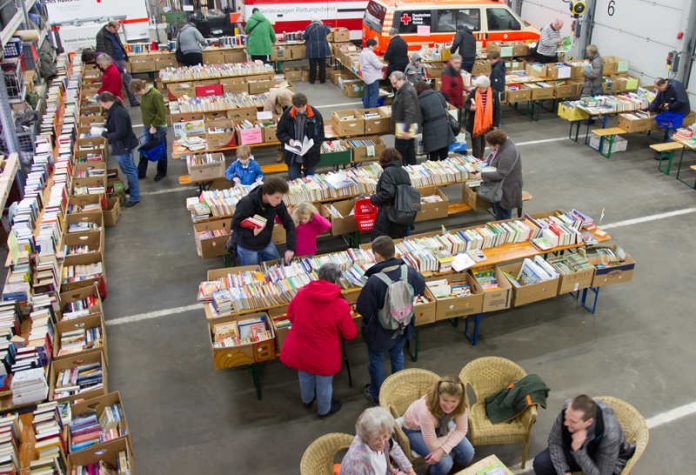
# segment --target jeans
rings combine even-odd
[[[288,171],[289,179],[292,180],[303,177],[303,171],[305,176],[310,176],[315,174],[316,165],[309,166],[305,163],[300,163],[292,162],[288,167]]]
[[[395,148],[399,151],[402,156],[402,161],[404,165],[414,165],[417,163],[415,151],[415,139],[405,139],[395,138]]]
[[[557,473],[553,465],[550,455],[549,449],[547,448],[535,457],[533,463],[533,468],[536,475],[556,475]],[[564,449],[566,462],[569,467],[569,472],[581,472],[582,468],[578,466],[573,456],[568,449]]]
[[[301,398],[303,403],[307,404],[311,403],[316,395],[317,405],[317,415],[326,415],[331,409],[332,394],[333,390],[332,385],[333,376],[321,376],[315,375],[298,370],[298,377],[299,381]]]
[[[485,134],[482,134],[478,136],[471,136],[472,155],[477,158],[482,159],[484,154],[485,148]]]
[[[375,80],[372,84],[365,85],[365,92],[362,98],[363,108],[373,108],[377,107],[378,103],[379,95],[379,80]]]
[[[159,127],[155,134],[151,134],[148,129],[144,129],[145,137],[144,143],[147,143],[153,140],[158,140],[164,143],[166,151],[167,147],[167,127]],[[146,177],[149,160],[145,157],[141,155],[138,166],[138,177],[142,179]],[[157,161],[157,177],[165,177],[167,173],[167,156],[164,159]]]
[[[326,82],[326,58],[309,58],[309,80],[310,84],[314,83],[317,77],[317,69],[318,71],[319,80],[322,84]]]
[[[134,163],[132,150],[127,153],[122,155],[115,155],[121,170],[127,177],[130,197],[130,201],[135,202],[140,202],[140,196],[138,176],[137,170]]]
[[[384,352],[379,352],[373,351],[368,347],[368,368],[370,376],[370,392],[374,401],[378,403],[379,397],[379,392],[385,378],[384,363]],[[403,350],[405,343],[405,336],[400,336],[395,340],[392,348],[388,350],[390,357],[392,374],[404,369],[404,355]]]
[[[237,252],[239,264],[240,266],[251,265],[255,265],[267,261],[280,259],[280,255],[274,243],[270,242],[264,249],[258,251],[247,249],[238,244],[237,248]]]
[[[438,161],[447,159],[449,150],[449,147],[444,147],[446,148],[439,149],[428,153],[428,159],[432,161]]]
[[[465,436],[462,441],[451,450],[449,454],[444,455],[437,464],[429,465],[430,469],[430,475],[445,475],[449,474],[453,467],[455,462],[459,465],[465,467],[471,464],[475,452],[474,448]],[[403,429],[409,440],[412,451],[413,451],[424,457],[430,453],[430,451],[424,441],[421,431],[415,430]]]
[[[506,209],[501,206],[499,202],[492,202],[492,207],[496,220],[501,220],[510,219],[512,216],[512,209]]]
[[[117,60],[113,62],[117,67],[117,68],[121,73],[123,84],[127,93],[131,106],[139,102],[137,98],[130,89],[130,85],[132,78],[130,74],[127,69],[127,64],[125,60]]]

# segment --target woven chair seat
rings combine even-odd
[[[526,439],[528,435],[528,430],[522,423],[519,417],[509,422],[504,422],[493,424],[487,416],[484,403],[475,403],[470,409],[469,421],[470,419],[469,430],[472,444],[489,445],[502,444],[523,443]]]

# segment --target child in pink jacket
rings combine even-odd
[[[295,232],[296,234],[296,245],[295,256],[307,256],[316,254],[316,237],[328,231],[331,227],[331,222],[319,214],[317,209],[311,202],[302,202],[293,208],[291,214],[296,226]]]

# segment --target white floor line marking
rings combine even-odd
[[[148,312],[106,321],[105,324],[108,326],[115,326],[133,322],[153,319],[191,311],[196,310],[203,310],[203,305],[199,303],[189,305],[167,309]]]
[[[171,188],[160,190],[155,191],[141,192],[141,196],[157,195],[162,194],[173,193],[185,191],[197,190],[197,188],[195,187],[177,187],[175,188]]]
[[[353,102],[349,102],[332,104],[320,105],[313,105],[313,107],[315,107],[319,109],[324,108],[340,107],[354,105],[358,105],[363,103],[360,101],[355,101]]]
[[[655,415],[647,419],[646,423],[649,429],[654,429],[661,426],[678,420],[696,414],[696,401],[695,401]],[[533,471],[533,458],[528,460],[525,465],[525,469],[512,470],[515,475],[530,473]]]
[[[140,128],[144,127],[144,124],[140,123],[141,124],[132,124],[132,127],[135,128]]]
[[[516,146],[532,145],[537,144],[553,142],[556,142],[564,140],[569,140],[568,137],[556,137],[558,138],[544,139],[531,141],[521,142],[515,143]]]
[[[651,215],[617,222],[604,225],[602,224],[598,225],[603,229],[609,229],[628,226],[672,217],[696,212],[696,207],[692,207],[679,210]]]

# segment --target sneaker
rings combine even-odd
[[[166,177],[166,175],[159,175],[155,176],[154,180],[155,182],[159,182],[160,181]]]
[[[319,418],[324,418],[329,416],[339,411],[342,407],[342,403],[337,400],[333,400],[335,401],[332,401],[330,409],[328,413],[322,415],[318,415]]]
[[[316,399],[316,397],[309,401],[311,402],[305,403],[303,402],[304,407],[308,409],[312,406]]]
[[[128,208],[133,207],[140,203],[140,201],[134,201],[130,200],[126,203],[125,207]]]
[[[377,403],[374,399],[371,392],[370,388],[370,384],[369,383],[364,386],[363,393],[364,397],[367,399],[369,403],[373,405],[377,405]]]

